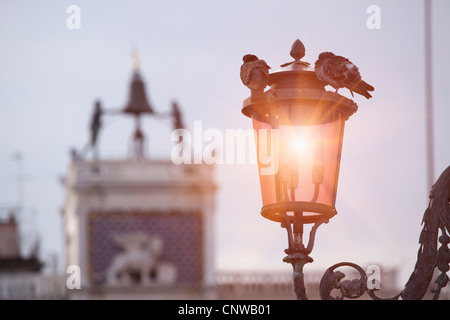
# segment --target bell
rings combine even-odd
[[[154,112],[147,99],[145,91],[145,85],[138,71],[136,69],[131,82],[130,89],[129,100],[123,112],[138,115],[142,113],[154,113]]]

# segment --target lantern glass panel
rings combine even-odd
[[[335,109],[324,106],[298,102],[290,104],[283,104],[272,106],[270,112],[259,111],[252,114],[253,125],[255,132],[255,140],[263,206],[286,203],[305,202],[323,204],[334,209],[337,189],[337,185],[345,120],[341,113]],[[321,216],[316,212],[303,211],[304,216]]]

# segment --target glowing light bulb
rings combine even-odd
[[[307,141],[305,139],[299,138],[295,140],[294,140],[292,144],[292,145],[296,152],[301,153],[302,153],[307,149],[308,145]]]

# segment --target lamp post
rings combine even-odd
[[[294,290],[298,299],[303,300],[307,299],[304,283],[303,269],[304,265],[313,261],[309,255],[313,248],[316,231],[321,224],[326,223],[337,214],[335,206],[345,123],[358,109],[355,102],[337,93],[326,91],[323,84],[317,78],[314,70],[309,63],[301,60],[305,54],[305,46],[297,39],[292,46],[290,54],[294,61],[283,64],[281,69],[268,74],[269,89],[262,93],[252,89],[252,95],[244,100],[242,113],[252,119],[255,137],[262,202],[261,216],[280,224],[286,229],[288,237],[288,247],[285,251],[287,255],[282,261],[292,264]],[[338,288],[342,295],[334,298],[357,298],[366,291],[367,275],[357,264],[344,262],[335,265],[328,269],[321,281],[320,292],[322,299],[332,299],[331,291]],[[354,267],[360,273],[360,279],[340,281],[345,277],[343,273],[334,270],[342,266]],[[307,245],[303,239],[305,223],[312,225]],[[443,179],[450,181],[450,170],[448,172]],[[371,297],[377,298],[373,290],[368,290]],[[448,238],[441,242],[447,249]],[[450,208],[449,210],[441,214],[450,216]],[[441,226],[442,231],[446,226]],[[261,74],[255,75],[261,78]]]

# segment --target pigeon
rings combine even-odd
[[[244,62],[240,69],[240,77],[244,85],[251,89],[251,93],[252,101],[256,100],[263,99],[264,90],[266,86],[270,84],[269,74],[268,70],[271,69],[264,60],[260,60],[256,55],[248,54],[243,57]]]
[[[334,54],[330,52],[322,52],[315,63],[315,70],[317,78],[322,82],[335,88],[337,93],[339,89],[344,87],[349,89],[353,97],[353,92],[355,92],[362,95],[368,99],[372,97],[368,91],[374,91],[374,87],[362,80],[358,67],[346,58]]]

